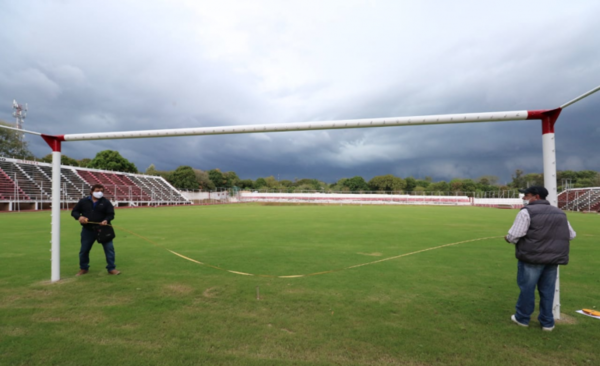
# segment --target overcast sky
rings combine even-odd
[[[30,104],[25,129],[53,134],[334,120],[341,119],[520,110],[552,109],[600,84],[600,1],[352,1],[115,1],[0,1],[0,119],[13,122],[11,100]],[[505,183],[517,167],[528,172],[542,172],[542,143],[540,121],[278,133],[63,143],[63,153],[77,159],[94,157],[97,152],[108,149],[117,150],[142,172],[153,162],[158,170],[171,170],[182,164],[205,170],[236,171],[241,178],[273,176],[285,179],[312,177],[329,182],[359,174],[367,179],[380,174],[448,179],[497,175]],[[600,92],[564,110],[556,126],[558,170],[600,170]],[[39,157],[51,151],[39,137],[27,136],[31,149]]]

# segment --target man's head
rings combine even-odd
[[[98,199],[103,198],[104,186],[100,184],[94,184],[90,189],[90,194],[94,197]]]
[[[523,200],[525,200],[531,202],[541,199],[545,199],[548,195],[548,193],[547,189],[541,186],[533,186],[526,189],[519,190],[519,192],[523,193],[524,195]]]

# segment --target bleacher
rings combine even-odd
[[[335,194],[325,193],[272,193],[242,192],[239,199],[242,202],[260,202],[283,203],[308,203],[331,204],[378,204],[401,205],[471,205],[471,201],[469,197],[465,196],[428,196],[424,195],[420,196],[383,194],[353,194],[339,193]],[[224,192],[225,196],[228,193]]]
[[[0,161],[0,168],[8,179],[11,180],[14,186],[18,187],[17,191],[24,193],[27,197],[27,199],[36,199],[49,198],[49,186],[44,187],[44,181],[36,181],[17,164],[9,161]]]
[[[63,189],[70,198],[79,199],[87,195],[91,186],[91,184],[86,181],[82,178],[72,169],[68,167],[61,167],[61,181],[64,187]],[[49,176],[51,176],[51,168],[45,167],[40,168],[49,168]]]
[[[596,212],[600,211],[600,187],[592,187],[588,188],[584,188],[568,189],[562,192],[558,196],[558,207],[564,210],[577,211],[591,211]]]
[[[114,175],[125,185],[129,187],[131,192],[132,196],[139,200],[146,201],[150,200],[150,196],[144,192],[142,188],[135,184],[128,176],[121,174],[118,173]]]
[[[102,184],[105,188],[105,197],[109,199],[117,206],[168,205],[175,204],[187,204],[192,203],[165,180],[161,177],[119,172],[113,172],[69,166],[61,166],[61,204],[69,205],[88,195],[90,187],[95,184]],[[0,209],[11,206],[5,203],[24,202],[36,202],[35,207],[45,207],[51,202],[52,194],[52,164],[7,158],[0,158],[0,204]]]
[[[0,167],[0,200],[18,200],[16,201],[30,200],[31,198],[17,186],[7,173]]]

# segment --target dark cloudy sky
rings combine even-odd
[[[313,121],[362,118],[554,108],[600,84],[600,1],[585,1],[371,1],[117,1],[23,0],[0,2],[0,120],[12,121],[11,100],[30,103],[26,129],[52,134]],[[271,175],[285,179],[309,177],[331,182],[343,177],[389,174],[444,179],[498,175],[504,183],[517,168],[530,172],[542,172],[541,122],[537,121],[457,125],[400,127],[370,129],[63,143],[63,153],[75,158],[94,157],[99,150],[116,149],[143,171],[153,162],[161,171],[187,165],[206,170],[216,168],[253,179]],[[600,169],[600,92],[564,110],[556,126],[558,170]],[[40,138],[27,136],[35,155],[44,156],[51,151]]]

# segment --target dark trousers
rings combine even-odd
[[[89,229],[82,228],[81,237],[81,247],[79,255],[80,263],[80,268],[85,270],[89,269],[89,254],[96,239],[96,235],[95,231],[87,230]],[[110,271],[116,268],[115,263],[115,252],[112,240],[109,242],[104,244],[100,243],[103,247],[106,259],[107,264],[106,269]]]

